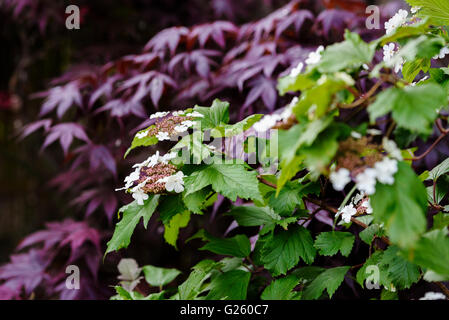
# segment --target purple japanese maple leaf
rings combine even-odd
[[[46,96],[46,99],[43,104],[40,112],[39,116],[43,116],[47,114],[56,109],[58,118],[62,118],[62,117],[69,108],[75,105],[82,108],[82,96],[80,90],[79,83],[76,81],[67,84],[63,86],[59,86],[52,88],[48,91],[41,94],[38,96]]]
[[[192,66],[194,67],[197,74],[205,78],[209,76],[212,65],[214,67],[218,66],[218,63],[212,60],[211,57],[217,57],[221,56],[221,52],[213,50],[205,50],[201,49],[199,50],[195,50],[191,52],[181,53],[172,58],[168,65],[168,69],[170,73],[174,73],[175,68],[180,64],[182,64],[186,72],[190,75]]]
[[[46,268],[51,261],[50,257],[51,253],[42,250],[33,249],[26,253],[13,255],[12,254],[10,263],[0,267],[0,280],[4,280],[7,287],[12,288],[24,288],[26,294],[30,295],[33,291],[40,283],[48,278],[45,272]]]
[[[206,44],[209,40],[213,40],[220,48],[224,49],[226,46],[226,36],[234,38],[237,36],[238,29],[233,23],[226,21],[216,21],[214,22],[193,27],[191,31],[188,36],[188,41],[191,42],[195,39],[198,39],[199,44],[201,48],[204,48]]]
[[[42,149],[44,149],[51,144],[57,140],[59,140],[62,148],[65,154],[67,154],[69,148],[72,143],[74,138],[88,142],[90,141],[85,132],[82,126],[76,123],[62,123],[54,126],[49,129],[49,132],[43,144]]]
[[[150,40],[144,48],[145,51],[153,50],[154,52],[159,51],[164,51],[168,48],[172,56],[173,56],[175,52],[178,45],[182,38],[187,36],[189,32],[189,29],[185,27],[171,27],[173,28],[166,29],[160,32]]]

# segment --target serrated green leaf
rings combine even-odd
[[[210,273],[217,265],[217,263],[211,260],[203,260],[193,267],[193,270],[185,282],[178,287],[179,295],[179,300],[193,300],[201,291],[201,287],[204,282],[210,277]]]
[[[210,288],[211,289],[206,298],[206,300],[245,300],[247,296],[247,292],[249,283],[251,277],[251,273],[245,271],[239,270],[232,270],[221,274],[216,277],[211,281]]]
[[[202,166],[199,170],[194,172],[189,176],[184,179],[185,186],[187,191],[185,195],[186,196],[204,188],[210,184],[214,190],[233,201],[236,201],[237,197],[245,199],[263,200],[258,187],[259,184],[256,171],[247,171],[244,165],[236,164],[212,164],[207,166]]]
[[[144,147],[154,145],[158,143],[158,139],[154,136],[146,136],[143,138],[139,138],[135,136],[132,141],[131,145],[127,150],[124,156],[125,159],[129,153],[134,149],[138,147]],[[140,131],[137,133],[141,133],[146,131],[152,127],[148,128]]]
[[[374,122],[377,118],[386,114],[392,112],[393,119],[397,122],[400,127],[405,128],[418,133],[428,134],[432,131],[433,123],[437,117],[437,111],[447,104],[447,94],[441,86],[433,83],[416,86],[409,86],[403,89],[395,88],[388,89],[379,94],[375,102],[368,107],[371,122]]]
[[[420,279],[420,275],[421,276],[419,267],[409,262],[400,255],[398,247],[394,246],[390,246],[386,251],[385,249],[382,259],[381,264],[385,265],[388,277],[397,289],[403,289],[410,288],[412,284],[416,283]]]
[[[173,281],[177,276],[181,274],[180,270],[175,269],[171,269],[163,268],[147,265],[142,268],[145,277],[145,281],[150,285],[154,287],[161,287]]]
[[[312,263],[315,259],[316,251],[313,245],[313,240],[308,230],[298,225],[288,227],[290,228],[286,231],[281,231],[274,234],[271,239],[264,244],[261,258],[266,268],[271,271],[274,276],[284,274],[298,264],[300,257],[308,264]]]
[[[113,251],[116,251],[122,248],[125,248],[129,245],[131,237],[139,221],[140,221],[142,217],[145,229],[156,208],[159,202],[160,195],[149,195],[149,199],[145,200],[144,205],[138,205],[135,201],[119,210],[123,215],[121,221],[117,223],[114,233],[111,239],[107,244],[107,249],[105,255]]]
[[[358,34],[350,32],[346,29],[345,36],[345,41],[327,47],[325,51],[322,54],[321,62],[318,65],[318,70],[323,73],[330,73],[352,68],[357,68],[366,63],[370,63],[374,56],[375,50],[375,46],[367,43],[362,40]]]
[[[223,124],[227,124],[229,121],[229,103],[224,101],[220,101],[219,99],[215,99],[213,102],[211,107],[205,107],[195,106],[193,110],[200,113],[205,116],[199,119],[201,126],[202,131],[206,129],[211,129]]]
[[[412,247],[418,239],[420,234],[424,232],[426,227],[426,220],[425,216],[427,209],[427,197],[425,187],[415,174],[413,170],[406,163],[398,162],[398,172],[394,175],[395,181],[393,185],[386,185],[377,183],[375,194],[371,196],[371,204],[373,208],[373,215],[377,221],[384,223],[386,233],[392,242],[402,247]]]
[[[215,253],[221,255],[227,255],[235,257],[244,258],[250,255],[251,251],[251,245],[249,240],[246,235],[236,235],[235,237],[222,239],[206,235],[206,238],[209,242],[199,250],[207,250]]]
[[[343,281],[345,275],[350,268],[349,266],[342,266],[344,267],[339,267],[328,269],[323,272],[314,279],[306,288],[304,292],[304,299],[311,300],[315,300],[321,297],[325,289],[330,297],[331,298]]]
[[[339,232],[333,231],[331,232],[323,232],[318,235],[315,241],[314,245],[316,249],[318,249],[320,255],[328,256],[332,256],[336,254],[340,251],[342,255],[346,257],[350,254],[355,240],[355,236],[348,232]]]
[[[301,279],[295,275],[289,275],[289,276],[277,279],[272,281],[269,286],[265,288],[261,295],[261,300],[290,300],[292,296],[292,291],[299,283]]]

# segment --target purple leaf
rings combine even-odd
[[[74,138],[88,142],[90,141],[85,132],[82,126],[76,123],[64,123],[53,126],[49,131],[49,133],[46,138],[42,147],[44,149],[55,141],[59,139],[62,148],[65,154],[67,154],[69,148]]]
[[[57,108],[57,114],[58,118],[62,118],[65,113],[71,106],[76,105],[80,107],[82,106],[82,98],[78,82],[74,81],[76,82],[71,82],[63,86],[54,87],[47,92],[47,97],[42,106],[39,116],[43,116],[47,114]]]

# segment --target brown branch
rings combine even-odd
[[[424,158],[440,143],[449,133],[449,131],[445,132],[443,132],[435,141],[424,153],[419,156],[404,159],[404,160],[409,161],[416,161],[420,160]]]
[[[362,95],[362,97],[356,101],[350,104],[344,104],[339,106],[340,108],[345,109],[351,109],[359,106],[365,103],[371,96],[375,94],[379,87],[385,82],[382,81],[380,81],[376,83],[366,94]]]

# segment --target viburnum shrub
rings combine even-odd
[[[186,242],[200,242],[207,255],[192,267],[192,271],[179,286],[168,285],[181,274],[178,270],[149,266],[139,267],[133,259],[122,260],[120,266],[122,285],[116,287],[116,299],[309,299],[332,298],[345,279],[352,278],[365,290],[376,289],[373,296],[383,299],[397,299],[408,292],[407,298],[421,298],[423,294],[413,294],[407,289],[419,287],[420,283],[431,283],[423,299],[447,299],[449,291],[442,282],[449,280],[449,208],[447,204],[449,160],[445,160],[430,170],[423,170],[413,165],[428,155],[449,133],[447,126],[449,77],[448,69],[434,65],[447,54],[449,16],[446,1],[410,0],[412,13],[402,9],[385,24],[386,35],[367,43],[356,33],[346,31],[343,42],[319,48],[277,82],[279,95],[297,93],[283,111],[268,115],[253,114],[238,122],[230,122],[230,103],[216,99],[210,107],[196,106],[183,110],[154,113],[151,118],[156,121],[136,134],[126,155],[153,145],[145,161],[134,164],[124,182],[123,190],[131,194],[134,200],[119,210],[120,219],[108,244],[106,254],[129,246],[134,229],[142,220],[145,227],[156,211],[164,228],[164,239],[176,247],[179,233],[195,215],[207,214],[220,196],[234,203],[227,212],[218,212],[233,219],[224,237],[210,234],[206,225],[195,225],[196,231]],[[420,155],[413,146],[416,139],[428,140],[435,131],[438,138]],[[136,289],[142,274],[149,287],[160,288],[157,293],[146,294]],[[376,52],[383,52],[383,59],[376,59]]]
[[[163,163],[145,169],[144,175],[155,178],[131,193],[113,191],[128,184],[122,180],[135,164],[147,159],[149,155],[135,150],[123,157],[136,133],[148,143],[156,140],[141,130],[155,124],[150,133],[164,139],[175,130],[191,132],[199,118],[179,113],[175,119],[149,118],[152,113],[179,109],[196,105],[210,106],[216,97],[229,103],[230,124],[249,117],[247,123],[232,130],[248,129],[258,118],[252,113],[271,113],[292,100],[292,92],[280,98],[276,91],[277,79],[287,74],[319,47],[343,40],[345,28],[358,33],[367,41],[374,39],[382,30],[365,30],[364,2],[352,0],[350,7],[344,1],[292,1],[283,7],[284,0],[264,2],[249,0],[184,1],[182,6],[176,6],[180,1],[151,1],[151,7],[144,1],[123,0],[116,5],[131,13],[131,23],[124,17],[104,20],[104,7],[110,3],[80,1],[81,29],[68,35],[63,23],[63,1],[9,0],[0,4],[0,12],[8,18],[5,29],[16,30],[7,24],[11,18],[7,10],[13,8],[18,25],[27,29],[22,34],[33,38],[22,42],[33,57],[48,57],[47,47],[69,54],[59,62],[72,61],[70,68],[61,76],[51,81],[48,90],[34,96],[43,102],[37,120],[22,127],[21,139],[42,131],[45,136],[42,147],[57,175],[47,182],[57,190],[45,190],[67,204],[57,213],[64,217],[75,211],[74,219],[47,224],[45,229],[31,234],[22,241],[8,264],[0,267],[0,298],[10,299],[29,298],[92,299],[109,298],[113,292],[110,285],[116,283],[116,267],[122,255],[144,264],[175,265],[185,272],[198,257],[196,251],[184,250],[183,240],[178,241],[179,252],[169,247],[161,235],[165,231],[154,219],[148,223],[149,231],[139,226],[134,233],[132,248],[117,254],[109,254],[102,260],[102,254],[117,218],[117,209],[133,199],[140,202],[150,199],[148,193],[161,192],[172,185],[174,192],[180,189],[179,178],[187,173],[166,156]],[[203,224],[212,235],[223,235],[230,217],[218,213],[227,211],[231,203],[226,191],[207,200],[214,205],[202,215],[192,215],[190,224],[178,234],[181,239],[188,237],[190,231]],[[80,266],[81,290],[70,290],[65,286],[66,268],[70,265]],[[158,151],[162,158],[172,146],[169,139],[151,147],[151,153]],[[165,26],[175,24],[152,37],[142,51],[134,52],[142,40]],[[17,88],[25,91],[30,89],[27,77],[18,77]],[[394,3],[381,9],[382,21],[390,15]],[[40,14],[50,5],[59,15]],[[33,104],[25,98],[23,104],[31,116]],[[193,134],[195,145],[202,138],[198,130]],[[38,88],[42,87],[44,75],[34,72],[38,76]],[[125,43],[131,46],[121,58]],[[233,205],[244,204],[239,196]],[[49,56],[47,64],[58,64]],[[32,149],[27,157],[31,158],[36,154]],[[33,61],[25,55],[22,61]],[[253,141],[244,144],[251,149]],[[169,10],[169,2],[177,10]],[[264,142],[268,135],[257,140]],[[354,8],[353,12],[341,8]],[[272,10],[266,17],[256,20]],[[141,255],[150,251],[152,255]]]

